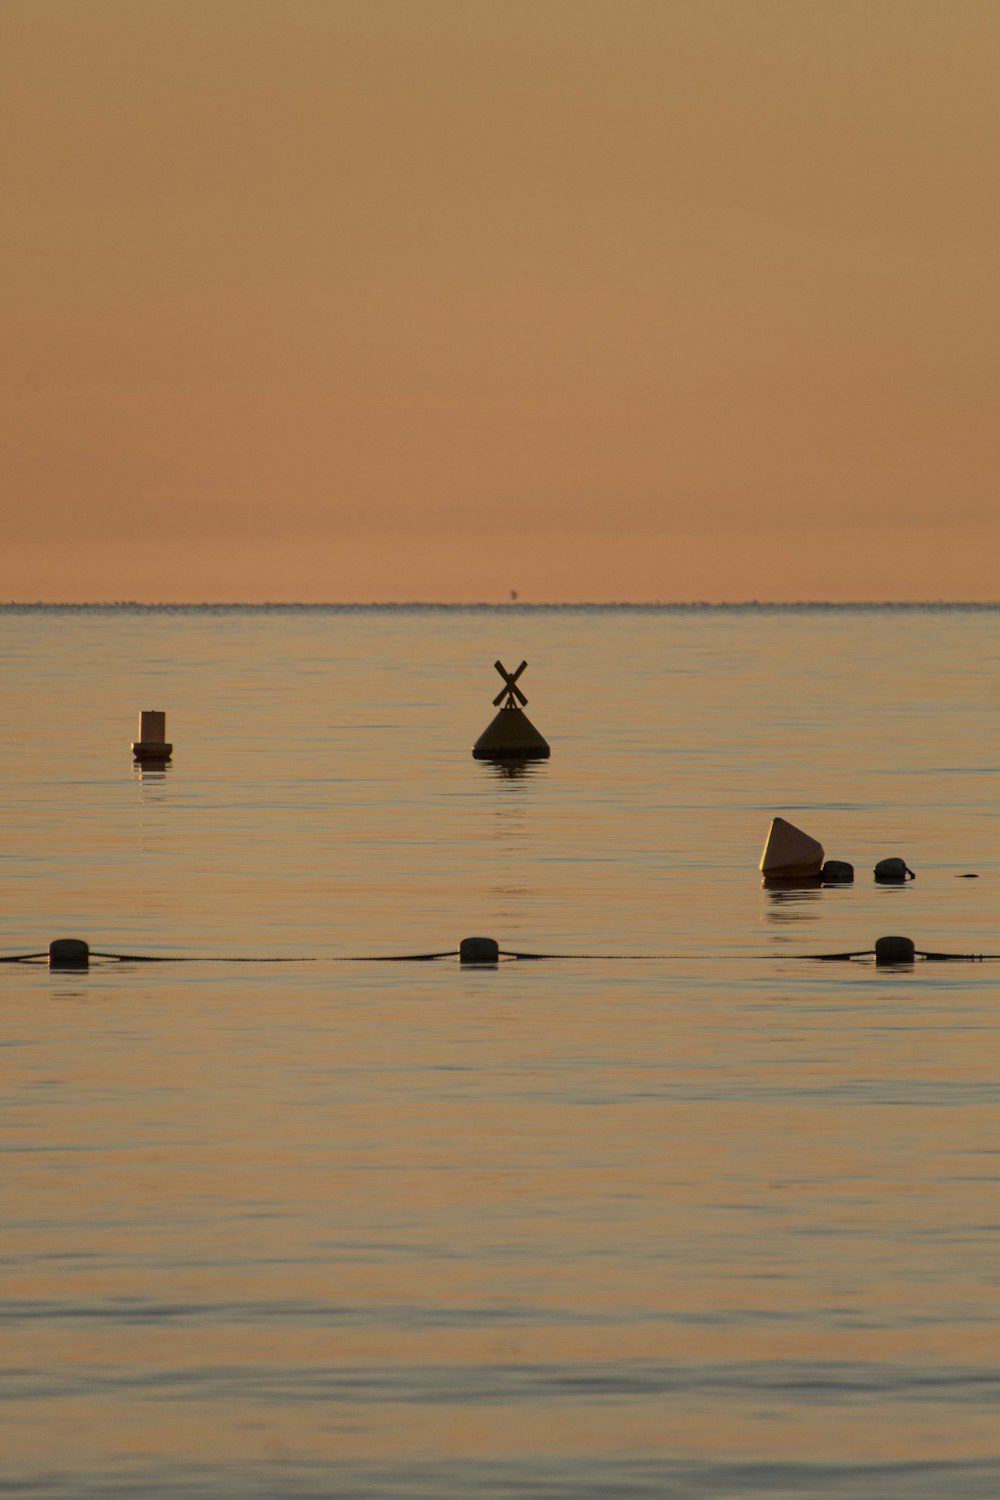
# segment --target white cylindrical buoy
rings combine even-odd
[[[892,964],[908,964],[913,962],[915,957],[915,945],[911,939],[901,936],[884,936],[875,942],[875,960],[877,965]]]
[[[493,701],[495,707],[504,704],[472,748],[472,757],[483,760],[503,762],[548,759],[551,748],[523,711],[528,700],[516,683],[528,664],[524,660],[514,672],[508,672],[498,659],[494,665],[506,684]]]
[[[819,842],[781,817],[775,817],[772,821],[759,866],[765,880],[786,881],[819,877],[823,865],[824,849]]]
[[[164,711],[148,711],[139,712],[139,738],[131,744],[134,759],[138,761],[165,761],[171,758],[173,744],[166,742],[166,716]]]
[[[89,969],[89,946],[85,941],[72,938],[52,940],[49,946],[49,970],[80,971]]]
[[[499,948],[496,940],[486,937],[472,937],[461,940],[459,953],[460,965],[496,965],[499,960]]]

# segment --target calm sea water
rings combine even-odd
[[[45,965],[2,965],[1,1493],[33,1497],[402,1497],[677,1497],[993,1497],[1000,1493],[1000,964],[812,964],[803,954],[869,948],[882,933],[907,933],[920,948],[999,953],[1000,609],[911,608],[0,610],[4,778],[0,950],[38,952],[55,936],[84,936],[95,949],[205,959],[188,964],[94,963],[86,975],[50,974]],[[471,759],[469,747],[493,714],[496,656],[516,667],[553,758],[514,777]],[[852,888],[765,892],[756,861],[774,813],[800,824],[858,870]],[[608,955],[464,971],[456,963],[341,962],[357,956],[449,950],[474,933],[521,951]],[[175,757],[166,773],[134,769],[129,750],[140,708],[165,708]],[[918,873],[904,888],[876,886],[871,869],[898,854]],[[210,961],[251,955],[314,960],[273,966]]]

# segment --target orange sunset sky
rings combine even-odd
[[[594,600],[995,599],[1000,597],[998,282],[1000,275],[1000,3],[981,0],[1,0],[0,13],[3,178],[0,600],[507,600]]]

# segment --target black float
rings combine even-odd
[[[459,959],[461,965],[496,965],[499,961],[499,946],[496,940],[486,937],[471,937],[460,940]]]
[[[914,942],[906,936],[883,936],[875,941],[875,965],[910,964],[914,962],[916,950]]]
[[[875,881],[882,884],[902,884],[909,880],[915,879],[915,873],[906,866],[904,859],[897,857],[891,857],[879,861],[874,868],[873,872]]]
[[[51,941],[49,945],[49,970],[68,971],[86,971],[89,967],[90,950],[86,941],[73,938],[64,938]]]

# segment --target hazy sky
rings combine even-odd
[[[0,599],[282,600],[525,600],[999,598],[1000,3],[982,0],[0,0],[2,378]]]

